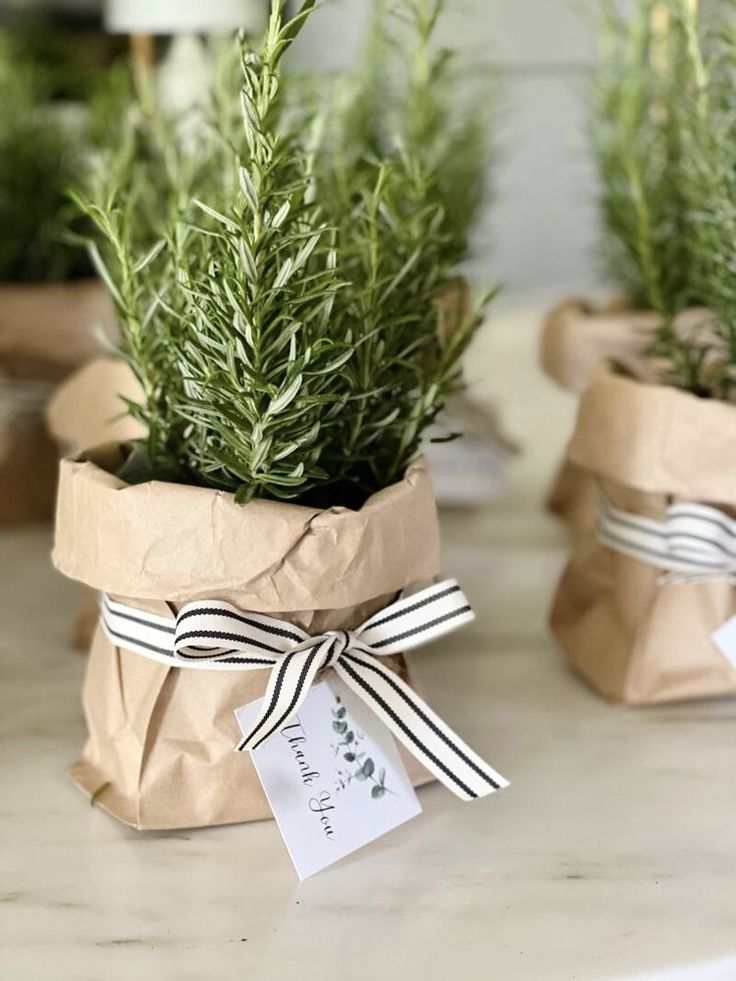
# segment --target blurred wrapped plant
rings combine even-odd
[[[401,159],[410,164],[418,196],[430,198],[441,214],[434,237],[444,262],[457,264],[468,256],[471,235],[489,193],[497,148],[493,142],[499,85],[495,72],[488,66],[462,67],[457,53],[434,45],[437,24],[445,8],[445,0],[373,0],[371,28],[359,72],[340,75],[332,85],[333,110],[320,161],[330,182],[340,193],[334,197],[338,219],[349,223],[351,206],[365,181],[371,181],[376,160]]]
[[[625,289],[634,305],[655,311],[663,317],[652,353],[666,360],[668,379],[689,390],[704,393],[701,375],[706,350],[696,337],[674,330],[677,313],[703,300],[695,270],[691,215],[694,190],[687,160],[694,109],[703,80],[700,76],[705,31],[693,0],[639,0],[628,17],[617,14],[612,4],[607,5],[601,18],[601,57],[594,84],[592,142],[601,184],[600,205],[603,229],[603,250],[608,272]]]
[[[94,191],[79,201],[102,235],[104,257],[93,248],[94,259],[112,290],[123,330],[122,353],[141,382],[146,398],[131,410],[148,426],[149,437],[126,474],[162,476],[234,491],[241,504],[255,496],[298,500],[318,506],[359,505],[373,492],[399,479],[459,378],[459,362],[489,298],[458,320],[450,337],[437,301],[467,250],[471,203],[452,212],[446,138],[460,142],[469,122],[454,130],[451,90],[445,89],[447,56],[436,63],[428,45],[441,4],[410,0],[402,5],[416,50],[407,83],[394,90],[395,124],[375,138],[369,87],[358,84],[343,110],[327,109],[302,86],[287,86],[282,60],[315,4],[307,0],[293,19],[283,21],[284,0],[274,0],[268,30],[260,48],[244,41],[240,50],[240,99],[237,129],[228,99],[230,67],[217,72],[216,97],[185,153],[177,121],[138,118],[137,128],[100,169]],[[377,26],[371,43],[381,49],[389,40]],[[473,164],[480,182],[486,157],[477,155]],[[421,127],[414,111],[422,103]]]
[[[603,244],[609,269],[614,279],[625,287],[634,302],[668,315],[675,312],[691,299],[690,267],[685,228],[686,214],[680,167],[682,144],[677,105],[688,85],[686,39],[680,21],[672,18],[670,5],[659,0],[639,0],[635,11],[625,20],[609,4],[602,18],[600,66],[595,79],[595,107],[593,125],[593,146],[601,178],[601,206],[605,237]]]
[[[736,27],[728,4],[709,20],[697,15],[694,4],[683,1],[680,20],[687,47],[689,87],[686,98],[680,101],[678,108],[683,150],[680,170],[688,220],[687,235],[693,290],[710,313],[707,338],[699,344],[698,381],[701,389],[715,397],[733,400],[736,395],[736,130],[733,125],[736,106]]]

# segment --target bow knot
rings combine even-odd
[[[466,801],[507,786],[507,781],[478,756],[425,704],[404,680],[380,662],[383,656],[403,653],[440,637],[475,618],[471,608],[456,581],[445,581],[392,603],[354,630],[329,630],[315,637],[287,622],[261,614],[247,613],[219,601],[196,601],[185,606],[174,620],[132,608],[102,596],[101,624],[111,643],[170,666],[215,670],[240,670],[271,669],[260,712],[252,729],[236,749],[254,750],[295,717],[321,671],[331,669],[373,710],[398,739],[446,786]]]
[[[323,669],[335,667],[342,655],[351,649],[356,644],[357,636],[354,631],[329,631],[324,634],[325,641],[329,642],[329,647],[322,665]]]

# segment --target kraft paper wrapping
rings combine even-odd
[[[661,570],[601,545],[592,529],[578,539],[557,591],[551,615],[551,626],[574,668],[596,689],[610,699],[631,704],[646,704],[736,693],[736,672],[711,641],[711,634],[736,613],[736,591],[724,580],[660,585]],[[731,465],[736,444],[736,407],[722,402],[703,400],[669,386],[645,384],[616,375],[610,368],[601,368],[581,400],[576,427],[569,448],[569,458],[589,480],[595,481],[614,506],[647,517],[664,519],[668,504],[680,500],[710,504],[733,516],[736,503],[736,469]]]
[[[76,371],[57,388],[46,409],[46,421],[50,432],[63,452],[70,455],[78,455],[94,447],[109,443],[124,443],[145,437],[146,431],[144,425],[130,415],[123,400],[142,401],[142,390],[129,366],[119,358],[101,357],[93,360]],[[73,631],[73,644],[78,649],[89,649],[98,619],[98,595],[88,587],[84,587]]]
[[[245,610],[278,616],[316,634],[327,629],[352,628],[392,600],[402,588],[434,578],[440,570],[439,531],[430,478],[423,460],[412,465],[401,482],[375,495],[357,512],[338,507],[324,511],[283,503],[256,501],[239,508],[229,493],[156,482],[131,487],[111,474],[123,457],[117,446],[92,452],[86,460],[62,462],[53,563],[64,574],[140,608],[166,614],[194,599],[222,599]],[[113,646],[98,627],[93,640],[83,697],[89,736],[81,758],[69,771],[77,785],[90,796],[102,788],[97,804],[122,821],[139,829],[166,829],[215,825],[263,819],[272,816],[249,755],[233,752],[239,736],[233,710],[264,695],[269,671],[220,673],[171,668]],[[401,750],[410,776],[416,786],[431,779],[416,759]],[[385,660],[408,681],[405,659],[396,656]]]
[[[50,519],[52,514],[56,483],[58,453],[45,428],[43,411],[53,386],[100,349],[94,333],[97,328],[111,337],[114,331],[113,309],[104,287],[94,280],[63,284],[45,285],[0,284],[0,525]]]
[[[613,303],[603,310],[595,310],[583,300],[573,299],[563,302],[553,309],[545,321],[540,343],[540,362],[545,373],[571,394],[582,395],[602,363],[612,364],[624,374],[648,384],[656,384],[667,365],[662,361],[653,359],[648,353],[653,340],[653,333],[662,318],[654,312],[627,310],[621,301]],[[546,500],[548,510],[562,520],[575,534],[584,533],[594,526],[597,509],[597,487],[585,472],[567,454],[559,468]],[[709,313],[701,307],[684,310],[676,319],[675,328],[682,337],[708,334],[709,342],[714,346],[715,340],[707,325]]]
[[[572,299],[563,302],[553,309],[546,318],[540,342],[540,360],[545,373],[567,391],[580,395],[585,390],[602,361],[613,362],[628,374],[642,380],[655,381],[651,359],[646,354],[652,340],[652,333],[662,319],[656,313],[617,309],[594,311],[584,300]]]
[[[113,339],[115,332],[114,310],[107,291],[101,282],[92,279],[58,284],[0,284],[0,372],[10,377],[52,381],[59,381],[100,351],[99,332]]]
[[[579,395],[584,391],[602,360],[607,360],[623,366],[635,377],[642,377],[650,368],[644,355],[651,339],[651,331],[657,324],[656,315],[622,310],[595,313],[585,301],[573,299],[563,302],[553,309],[545,320],[540,343],[540,362],[545,373],[566,391]],[[563,460],[546,498],[546,507],[577,535],[594,527],[598,492],[594,481],[567,456]]]
[[[144,438],[146,434],[145,426],[129,414],[123,400],[142,401],[144,393],[128,365],[116,357],[99,357],[89,362],[69,377],[56,391],[49,403],[46,414],[49,430],[62,448],[70,455],[77,455],[94,447],[112,442],[121,443]]]

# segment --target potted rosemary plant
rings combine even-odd
[[[633,318],[622,342],[630,357],[613,358],[613,349],[585,388],[567,460],[596,493],[596,517],[575,547],[553,603],[552,626],[574,667],[605,696],[635,704],[734,693],[736,688],[733,654],[720,642],[720,629],[736,611],[733,589],[733,508],[736,503],[736,481],[729,461],[736,430],[733,401],[732,212],[734,202],[732,112],[735,96],[729,59],[734,24],[720,7],[709,21],[687,0],[665,3],[641,2],[615,53],[620,70],[604,101],[599,149],[612,256],[637,304],[650,308],[652,320],[634,343]]]
[[[41,409],[53,386],[95,352],[94,328],[112,330],[112,307],[82,246],[69,244],[73,208],[67,196],[67,186],[79,179],[89,141],[84,104],[58,100],[58,81],[52,69],[36,62],[19,41],[0,34],[0,82],[4,106],[0,127],[0,523],[49,517],[52,511],[56,468],[56,452],[44,429]]]
[[[349,198],[342,202],[322,156],[331,121],[287,84],[282,60],[315,5],[308,0],[290,21],[283,18],[284,0],[275,0],[262,46],[242,45],[237,117],[228,99],[214,102],[208,127],[182,153],[175,130],[157,133],[165,183],[163,234],[151,244],[136,210],[150,199],[149,179],[141,180],[137,157],[104,169],[114,179],[82,204],[101,233],[110,262],[97,261],[112,293],[121,326],[121,352],[139,382],[142,399],[128,406],[146,433],[134,446],[109,446],[62,464],[54,560],[61,572],[104,592],[101,621],[93,642],[84,697],[90,740],[72,776],[108,812],[138,828],[197,826],[257,819],[271,814],[249,757],[233,753],[235,744],[247,750],[297,710],[315,677],[331,667],[365,694],[373,685],[353,678],[355,644],[370,656],[367,621],[406,588],[434,578],[439,571],[438,531],[431,484],[418,447],[457,381],[460,358],[478,325],[480,309],[469,311],[449,337],[435,301],[454,274],[454,259],[445,252],[444,212],[430,165],[398,145],[351,169]],[[447,610],[409,629],[370,664],[379,693],[371,705],[407,748],[409,773],[418,784],[432,773],[465,798],[485,795],[506,783],[453,735],[413,693],[402,651],[431,629],[456,626],[470,615],[457,587],[445,584],[387,614],[390,621],[447,603]],[[245,740],[239,741],[233,709],[263,696],[261,721]],[[195,640],[190,628],[205,609],[220,626]]]
[[[641,381],[661,381],[665,362],[655,359],[655,352],[665,357],[670,368],[681,380],[689,368],[687,337],[702,322],[702,311],[690,308],[697,304],[685,224],[687,208],[683,183],[683,94],[694,82],[685,28],[679,13],[685,1],[640,0],[626,16],[607,6],[600,18],[599,64],[592,85],[590,139],[598,176],[602,267],[619,294],[603,308],[582,299],[565,300],[549,314],[543,331],[540,352],[542,365],[548,376],[574,395],[584,392],[601,360],[610,361]],[[597,494],[595,486],[569,459],[565,461],[548,497],[548,507],[574,529],[587,530],[594,524]]]

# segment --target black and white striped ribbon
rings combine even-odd
[[[598,521],[598,537],[604,544],[617,551],[659,568],[665,573],[664,582],[683,582],[725,578],[736,585],[736,522],[719,509],[696,503],[675,503],[668,508],[666,517],[663,521],[637,515],[617,508],[604,499]]]
[[[228,604],[216,601],[198,601],[184,606],[175,619],[146,613],[102,596],[101,623],[111,643],[168,665],[209,670],[272,669],[260,712],[250,734],[236,747],[240,751],[255,749],[297,715],[318,673],[329,667],[374,711],[398,739],[443,783],[459,797],[469,801],[507,786],[508,782],[479,757],[434,713],[400,677],[380,663],[380,656],[403,653],[436,639],[473,620],[475,615],[455,580],[447,580],[391,604],[353,631],[330,631],[313,638],[299,628],[269,616],[243,612]]]

